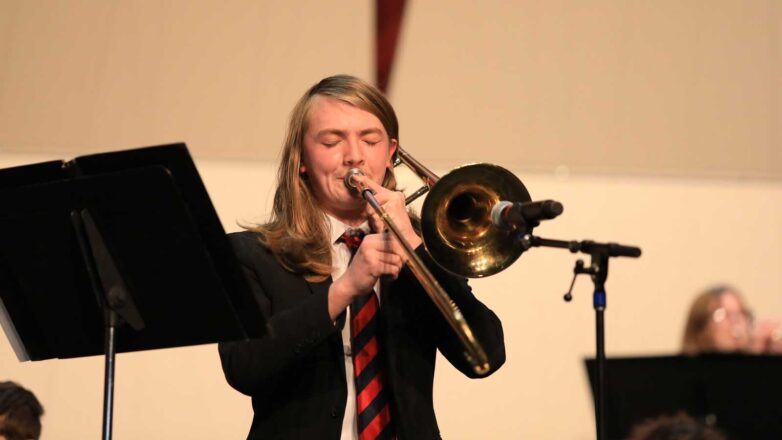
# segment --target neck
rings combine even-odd
[[[367,217],[364,209],[341,210],[333,209],[327,209],[323,207],[324,212],[341,222],[351,227],[358,227],[367,221]]]

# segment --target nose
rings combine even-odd
[[[344,154],[344,161],[346,165],[351,166],[360,166],[364,164],[365,160],[364,151],[360,141],[357,139],[351,139],[346,140],[348,141],[344,143],[346,150]]]

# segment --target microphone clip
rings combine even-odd
[[[572,292],[577,276],[582,274],[595,275],[599,270],[599,268],[594,266],[585,267],[583,259],[578,259],[575,264],[573,271],[573,277],[571,281],[570,286],[568,290],[563,296],[564,301],[569,303],[572,299]]]

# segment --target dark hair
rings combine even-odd
[[[635,426],[629,435],[628,440],[728,440],[717,428],[698,421],[683,412],[680,412],[675,415],[671,416],[664,415],[653,419],[649,419]]]
[[[32,392],[11,381],[2,381],[0,385],[0,435],[6,436],[8,440],[23,439],[39,439],[41,431],[40,417],[45,413],[43,407]]]

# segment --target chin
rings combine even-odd
[[[352,196],[349,200],[345,201],[344,207],[345,206],[352,210],[354,209],[357,210],[363,210],[366,203],[363,199],[359,199]]]

